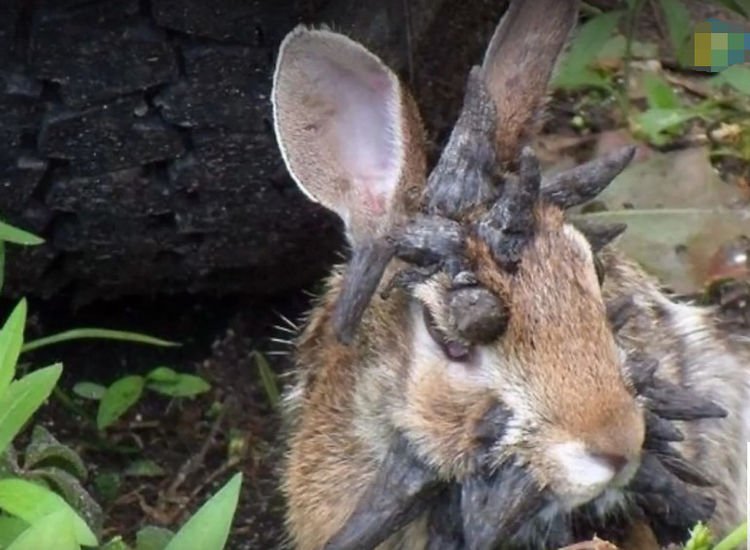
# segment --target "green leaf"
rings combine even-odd
[[[276,382],[274,373],[270,366],[263,355],[257,352],[254,352],[255,359],[261,380],[263,386],[267,397],[272,405],[276,406],[280,400],[280,394]]]
[[[709,84],[713,86],[729,85],[737,91],[746,95],[750,95],[750,69],[742,65],[737,64],[731,66],[709,79]]]
[[[3,241],[23,245],[38,245],[44,242],[42,238],[0,221],[0,241]]]
[[[126,341],[164,347],[172,347],[179,346],[182,344],[153,337],[145,334],[130,332],[96,328],[78,328],[30,341],[23,346],[22,351],[27,352],[43,347],[69,341],[81,339],[101,339]]]
[[[63,512],[69,515],[72,521],[72,527],[75,539],[80,544],[86,546],[94,546],[98,544],[96,537],[84,520],[66,503],[64,499],[50,490],[35,483],[17,478],[0,479],[0,507],[8,513],[30,523],[32,527],[43,518],[58,512]],[[45,546],[39,546],[35,548],[45,548]]]
[[[626,51],[626,40],[625,36],[621,34],[617,34],[608,40],[597,54],[596,59],[597,64],[611,64],[613,61],[624,60]],[[631,45],[631,57],[639,59],[653,59],[658,57],[658,45],[653,42],[649,42],[633,41]]]
[[[176,371],[169,367],[161,366],[154,369],[146,375],[147,381],[166,382],[176,382],[179,376],[179,375]]]
[[[0,451],[1,453],[17,434],[32,415],[50,395],[62,372],[62,364],[57,364],[37,370],[12,383],[6,392],[0,399]]]
[[[137,402],[142,393],[144,385],[144,377],[134,375],[124,377],[116,381],[109,387],[100,402],[97,415],[97,425],[100,430],[104,429],[112,424],[118,419],[131,407]]]
[[[101,400],[106,392],[106,387],[100,384],[98,384],[91,382],[85,381],[74,384],[72,390],[75,394],[82,398],[96,401]]]
[[[713,277],[717,247],[743,234],[750,235],[750,219],[744,209],[733,207],[741,201],[743,196],[740,190],[723,182],[710,161],[710,147],[702,146],[661,153],[655,152],[644,161],[630,165],[595,199],[606,211],[586,213],[582,218],[591,222],[624,222],[629,226],[617,242],[617,248],[678,294],[698,294]],[[571,214],[576,215],[581,209],[574,209]]]
[[[58,466],[83,481],[87,479],[87,469],[81,457],[71,448],[61,443],[42,425],[36,425],[33,430],[31,441],[24,452],[24,469],[29,470],[43,466]]]
[[[748,538],[748,523],[744,522],[730,533],[715,546],[713,550],[732,550],[741,547]]]
[[[121,536],[117,536],[112,539],[99,548],[102,550],[133,550],[127,543],[125,543]]]
[[[16,538],[6,550],[38,550],[42,549],[69,550],[80,550],[80,545],[76,539],[73,521],[70,514],[63,509],[43,517],[33,524]]]
[[[711,550],[713,543],[713,537],[708,527],[700,521],[689,531],[690,537],[684,546],[684,550]]]
[[[5,263],[5,245],[4,241],[0,241],[0,292],[4,285]]]
[[[117,472],[105,472],[94,477],[94,484],[97,494],[101,500],[107,503],[113,502],[117,497],[122,485],[122,478]]]
[[[164,550],[222,550],[226,543],[239,496],[242,479],[242,473],[236,473],[229,482],[201,507],[195,514],[177,533]]]
[[[682,0],[660,0],[661,5],[665,18],[670,38],[671,45],[676,58],[679,63],[684,66],[689,65],[692,61],[686,47],[692,31],[692,25],[689,13]]]
[[[681,107],[681,102],[674,91],[665,80],[653,73],[645,73],[643,80],[648,104],[651,109],[673,109]]]
[[[153,460],[145,459],[139,459],[131,463],[127,468],[124,473],[125,476],[136,477],[160,477],[165,475],[166,471]]]
[[[21,347],[23,343],[23,337],[26,320],[27,308],[26,299],[21,299],[9,316],[0,332],[0,398],[4,393],[15,374],[16,366]]]
[[[639,130],[645,134],[651,143],[655,145],[664,145],[669,141],[670,137],[668,133],[676,130],[684,123],[692,119],[700,116],[699,112],[693,109],[679,108],[670,109],[654,108],[641,113],[635,117],[635,122]]]
[[[96,532],[101,530],[104,518],[102,508],[91,496],[78,479],[66,471],[55,467],[48,467],[27,473],[27,479],[41,481],[48,485],[65,499],[71,506],[86,522]]]
[[[14,540],[24,531],[29,527],[28,523],[16,517],[0,514],[0,548],[7,548],[13,540]]]
[[[594,17],[581,26],[567,54],[562,61],[559,69],[553,79],[553,86],[566,89],[576,89],[588,86],[608,86],[607,80],[590,70],[590,66],[611,36],[622,15],[621,11],[613,11]]]
[[[149,381],[146,386],[151,390],[164,395],[172,397],[189,397],[204,393],[212,388],[210,384],[202,378],[194,375],[184,374],[179,374],[174,382]]]
[[[138,531],[136,538],[136,550],[164,550],[174,535],[173,531],[164,528],[153,526],[146,526]]]

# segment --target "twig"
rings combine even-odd
[[[644,5],[645,0],[636,0],[633,8],[628,11],[628,17],[626,33],[626,39],[624,57],[624,73],[623,77],[624,87],[621,103],[621,107],[625,121],[628,121],[630,105],[629,95],[632,57],[632,48],[635,30],[635,25],[638,17]]]
[[[617,546],[609,542],[594,536],[593,540],[576,543],[559,549],[560,550],[618,550]]]
[[[407,68],[409,76],[409,85],[414,88],[415,85],[414,61],[413,50],[413,38],[411,13],[409,9],[409,0],[402,0],[402,4],[404,16],[407,53]]]
[[[189,476],[199,469],[203,462],[208,451],[213,443],[226,415],[228,407],[228,401],[225,402],[210,429],[209,433],[198,452],[190,457],[181,467],[177,473],[174,480],[165,493],[165,497],[169,499],[174,499],[176,493],[179,488]]]
[[[179,517],[193,500],[209,485],[215,480],[237,464],[237,461],[233,460],[227,460],[220,466],[203,479],[190,493],[187,497],[178,502],[176,507],[171,514],[173,520]]]

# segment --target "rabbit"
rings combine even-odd
[[[288,172],[306,195],[341,217],[351,249],[350,260],[334,268],[295,342],[295,380],[284,397],[287,445],[282,481],[289,545],[298,550],[555,548],[595,533],[622,539],[630,522],[645,522],[661,544],[682,541],[695,521],[707,519],[717,534],[725,533],[745,516],[745,441],[750,440],[750,383],[747,339],[723,326],[716,311],[676,301],[612,243],[624,227],[572,223],[565,210],[591,200],[631,161],[635,150],[629,146],[564,172],[544,176],[529,141],[539,129],[549,79],[579,15],[576,0],[511,0],[479,65],[470,70],[462,111],[441,156],[428,178],[421,121],[414,98],[377,56],[343,34],[301,26],[288,33],[280,48],[273,80],[272,101],[275,136]]]

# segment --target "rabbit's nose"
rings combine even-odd
[[[639,461],[637,456],[629,457],[621,454],[592,451],[588,446],[579,441],[562,442],[552,446],[552,454],[561,469],[562,476],[560,490],[560,495],[567,504],[572,507],[582,504],[596,497],[608,488],[622,485],[628,481],[636,469]]]
[[[607,453],[592,453],[592,456],[600,460],[606,464],[612,469],[615,474],[617,474],[623,470],[630,462],[626,456],[617,454]]]

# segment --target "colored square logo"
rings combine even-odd
[[[686,51],[692,51],[694,69],[711,72],[718,72],[725,69],[731,65],[744,62],[750,58],[750,31],[739,24],[720,21],[713,19],[695,25],[691,41],[692,48]]]

